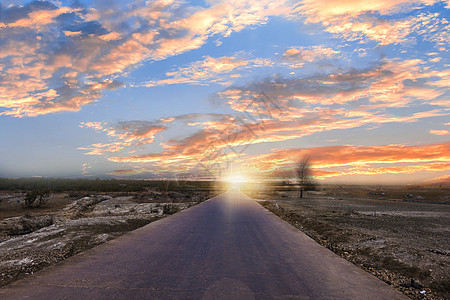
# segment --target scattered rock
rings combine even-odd
[[[402,287],[411,288],[411,287],[417,289],[423,289],[423,286],[419,284],[412,279],[410,279],[410,282],[406,283],[400,284]]]
[[[52,216],[28,216],[8,218],[3,220],[0,224],[0,233],[6,234],[11,236],[27,234],[39,229],[45,227],[52,225],[54,221]]]

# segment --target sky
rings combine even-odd
[[[340,183],[431,183],[450,179],[450,134],[449,1],[427,0],[255,0],[155,1],[75,0],[36,1],[1,0],[0,28],[0,177],[31,177],[204,179],[239,174],[254,178],[293,178],[296,163],[303,157],[309,157],[314,177],[321,182]]]

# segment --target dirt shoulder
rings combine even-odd
[[[188,197],[182,194],[174,193],[170,195],[156,192],[131,196],[92,195],[73,200],[66,196],[57,195],[60,199],[52,199],[47,208],[27,210],[25,215],[9,217],[20,213],[22,194],[3,195],[3,200],[2,213],[8,217],[0,219],[0,286],[4,286],[24,277],[83,251],[98,245],[152,222],[190,207],[208,198],[209,195],[200,194]]]
[[[450,270],[449,266],[450,258],[450,205],[362,198],[328,197],[317,194],[300,199],[294,194],[284,194],[279,200],[261,201],[262,205],[311,237],[322,245],[393,286],[413,299],[450,299]]]

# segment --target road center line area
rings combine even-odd
[[[252,199],[236,190],[231,190],[203,203],[164,219],[154,222],[111,241],[91,249],[1,289],[0,299],[219,299],[409,299],[380,280],[316,243],[304,234],[262,207]]]

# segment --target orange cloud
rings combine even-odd
[[[81,122],[79,126],[80,127],[92,128],[96,130],[97,131],[103,131],[104,127],[104,125],[107,123],[101,122]]]
[[[156,134],[166,130],[166,127],[152,122],[140,121],[126,121],[124,122],[119,122],[112,126],[107,126],[107,123],[103,122],[84,122],[80,123],[80,127],[92,128],[96,130],[105,132],[110,138],[115,140],[111,143],[95,143],[88,147],[80,147],[77,149],[88,151],[84,154],[91,155],[103,155],[107,153],[113,153],[121,151],[129,147],[153,143]]]
[[[448,183],[446,184],[450,183],[450,175],[442,175],[444,176],[440,176],[426,180],[426,182],[435,183]]]
[[[163,166],[167,169],[171,167],[177,169],[182,166],[184,170],[197,166],[200,162],[205,165],[211,165],[228,161],[243,156],[241,149],[249,145],[272,142],[277,142],[295,139],[318,132],[330,130],[353,128],[372,123],[397,122],[407,122],[435,115],[428,112],[405,117],[391,117],[366,113],[355,114],[342,110],[313,110],[304,112],[301,118],[297,115],[285,115],[282,120],[267,120],[263,122],[255,120],[244,120],[240,117],[224,116],[209,121],[189,122],[190,126],[198,126],[202,129],[190,136],[180,140],[170,140],[162,144],[164,151],[160,153],[156,153],[127,156],[115,156],[107,159],[114,162],[143,163],[153,164],[158,169]],[[344,119],[348,113],[351,118]]]
[[[336,25],[332,25],[326,28],[326,31],[331,33],[340,34],[348,40],[354,40],[359,39],[363,36],[375,41],[382,45],[394,44],[403,42],[407,40],[406,38],[411,32],[413,21],[411,20],[393,22],[391,21],[377,21],[375,22],[367,22],[347,21]]]
[[[89,163],[85,163],[83,164],[82,165],[82,172],[83,176],[89,176],[89,169],[93,168],[92,167]]]
[[[326,131],[355,128],[370,124],[378,124],[398,122],[398,123],[413,122],[423,118],[443,115],[439,110],[429,112],[417,113],[410,116],[398,117],[391,116],[361,111],[348,111],[340,109],[314,109],[316,110],[299,109],[296,114],[295,111],[278,116],[279,119],[253,120],[242,120],[234,118],[214,121],[192,123],[191,125],[200,126],[204,128],[200,139],[195,139],[196,144],[203,145],[209,141],[214,140],[217,147],[221,149],[232,147],[272,142],[279,142],[296,139],[316,133]],[[179,151],[185,147],[196,147],[191,143],[193,139],[187,139],[177,142],[173,141],[165,147]],[[243,111],[252,111],[247,106]],[[257,111],[253,111],[254,115],[257,115]]]
[[[435,172],[450,171],[450,163],[437,163],[435,164],[424,164],[405,166],[399,166],[382,168],[372,168],[368,167],[352,168],[348,170],[337,172],[318,172],[317,175],[314,173],[317,179],[324,179],[328,178],[337,177],[357,175],[374,175],[397,174],[413,174],[421,172]]]
[[[41,10],[33,11],[28,14],[26,18],[21,18],[11,23],[5,24],[5,27],[9,27],[11,28],[18,27],[22,27],[31,28],[39,30],[41,27],[52,23],[55,18],[63,14],[72,12],[80,10],[77,10],[66,7],[62,7],[57,9]]]
[[[209,164],[228,159],[227,155],[242,156],[239,150],[249,145],[287,141],[325,131],[349,129],[369,125],[414,122],[420,119],[446,115],[447,111],[439,109],[427,110],[408,115],[397,115],[389,114],[384,111],[385,107],[405,105],[421,96],[424,103],[441,94],[425,87],[424,82],[438,78],[436,72],[427,72],[422,69],[420,59],[400,62],[388,61],[375,68],[303,79],[284,79],[280,77],[240,87],[231,87],[217,94],[221,102],[225,100],[236,113],[232,115],[210,115],[210,120],[195,120],[195,115],[168,118],[161,120],[161,124],[171,124],[179,120],[185,121],[187,125],[201,128],[196,133],[183,139],[166,141],[161,144],[164,148],[164,152],[127,156],[115,156],[107,159],[114,162],[147,163],[165,168],[182,166],[186,170],[202,161],[202,163]],[[124,130],[121,142],[127,141]],[[367,105],[367,98],[373,101],[372,105]],[[345,104],[352,100],[351,109]],[[299,101],[304,104],[300,106],[292,100]],[[103,154],[100,150],[89,154]],[[93,124],[89,127],[97,128],[98,124]],[[349,92],[347,88],[350,83],[352,88]],[[333,102],[327,99],[334,96]],[[107,145],[103,150],[114,145]],[[264,89],[266,93],[257,92]],[[417,85],[413,83],[417,81],[421,82]],[[357,102],[361,97],[362,103]]]
[[[93,144],[89,147],[80,147],[76,149],[80,150],[89,151],[84,154],[89,155],[103,155],[108,153],[112,153],[124,150],[126,147],[130,147],[134,144],[125,142],[118,141],[116,142],[103,144],[101,143],[97,143]]]
[[[292,171],[298,159],[303,156],[309,156],[314,170],[318,172],[316,175],[322,178],[349,175],[405,174],[409,174],[426,171],[431,172],[450,171],[450,143],[417,146],[393,145],[371,146],[333,146],[304,149],[290,149],[276,150],[267,154],[256,155],[243,161],[243,168],[257,174],[264,174],[279,173],[285,171]],[[328,169],[332,168],[344,168],[344,170],[338,171]],[[382,167],[372,167],[381,163]],[[385,165],[393,165],[386,168]]]
[[[389,145],[377,146],[333,146],[305,149],[292,149],[278,150],[272,153],[255,157],[254,159],[263,161],[275,159],[283,159],[284,163],[288,163],[296,160],[296,158],[305,155],[310,157],[316,167],[320,168],[341,166],[346,165],[371,164],[378,163],[398,163],[439,161],[443,160],[447,162],[450,158],[450,143],[444,143],[442,144],[435,144],[420,146]],[[328,155],[333,152],[333,156]]]
[[[77,111],[102,96],[102,90],[112,88],[111,84],[102,83],[113,82],[116,77],[148,60],[160,60],[200,47],[212,36],[227,36],[246,27],[265,23],[270,15],[287,15],[292,9],[286,1],[262,1],[215,3],[206,8],[194,7],[184,4],[186,9],[180,9],[180,2],[168,1],[139,2],[134,5],[117,7],[118,2],[96,8],[76,9],[63,6],[59,7],[45,1],[38,5],[12,6],[5,9],[5,13],[13,16],[0,24],[7,38],[2,41],[2,70],[5,79],[0,88],[0,106],[7,109],[1,114],[18,117],[35,116],[62,111]],[[192,66],[203,69],[203,77],[199,75],[190,80],[196,82],[210,79],[212,74],[229,73],[234,69],[246,65],[246,60],[223,57],[218,59],[207,58],[202,66]],[[194,75],[187,69],[182,69],[175,73],[167,74],[170,78],[160,84],[182,82],[190,82],[189,76]],[[132,29],[122,26],[131,20],[135,24],[143,25]],[[65,17],[64,27],[57,17],[62,15]],[[46,92],[57,91],[52,95],[41,95]],[[251,66],[256,66],[259,62],[254,61]],[[224,84],[228,81],[223,79],[220,83]]]
[[[223,143],[226,142],[226,138],[218,131],[206,129],[199,131],[191,136],[185,138],[181,140],[170,140],[163,144],[164,150],[162,153],[153,153],[140,155],[124,156],[117,156],[108,158],[108,160],[115,162],[142,163],[150,164],[154,172],[174,171],[181,172],[194,172],[199,170],[210,171],[216,168],[220,165],[226,164],[231,159],[240,155],[239,153],[227,153],[224,149]],[[222,116],[222,122],[229,118],[229,116]],[[220,116],[212,116],[216,118],[221,118]],[[192,124],[194,127],[198,124]]]
[[[352,39],[365,36],[382,44],[387,44],[402,41],[411,32],[418,32],[425,40],[444,45],[448,39],[448,32],[445,28],[445,19],[435,14],[423,14],[411,19],[396,21],[388,21],[373,17],[367,18],[368,13],[390,14],[401,11],[408,11],[420,5],[432,5],[435,0],[411,1],[406,0],[382,1],[354,0],[338,1],[323,0],[317,1],[305,0],[301,2],[263,0],[211,2],[209,7],[190,7],[187,3],[182,10],[178,1],[154,1],[118,8],[116,3],[96,8],[77,9],[45,3],[38,6],[13,6],[15,19],[1,24],[1,28],[7,30],[7,41],[3,44],[0,56],[8,62],[2,70],[6,79],[0,90],[0,105],[8,110],[2,114],[19,117],[39,115],[61,111],[76,111],[102,96],[102,89],[113,87],[105,83],[146,61],[163,59],[200,47],[212,37],[222,38],[248,27],[264,24],[274,15],[294,19],[299,12],[310,22],[321,22],[328,30]],[[271,65],[270,61],[262,59],[242,59],[231,57],[209,58],[166,74],[167,79],[148,81],[147,86],[163,84],[186,83],[200,84],[213,80],[227,86],[233,79],[242,76],[232,70]],[[310,61],[338,55],[337,51],[323,46],[288,48],[284,54],[284,59]],[[369,91],[373,98],[377,97],[386,103],[390,99],[391,106],[404,105],[411,94],[400,94],[406,87],[389,85],[391,79],[378,89]],[[365,91],[359,90],[355,93],[346,89],[331,97],[304,94],[299,92],[298,98],[308,102],[319,101],[340,103],[363,96]],[[433,81],[433,87],[425,87],[415,90],[428,99],[440,94],[435,88],[446,88],[448,77]],[[122,26],[132,19],[135,24],[144,24],[131,30]],[[71,26],[61,26],[57,17],[63,15]],[[57,91],[54,95],[41,96],[42,91]],[[445,101],[435,100],[434,105],[445,106]],[[215,78],[217,74],[229,74],[223,77]]]
[[[356,17],[368,12],[378,12],[381,14],[391,14],[407,8],[407,7],[411,8],[412,4],[420,3],[421,2],[427,5],[429,5],[437,1],[396,0],[381,0],[377,1],[365,0],[347,0],[343,1],[323,0],[303,0],[302,4],[299,8],[300,12],[307,16],[307,21],[316,23],[319,22],[329,22],[336,19],[339,19],[345,16]]]
[[[442,95],[446,89],[440,86],[436,87],[435,83],[447,78],[447,74],[443,72],[426,71],[422,60],[415,59],[402,61],[385,61],[373,68],[362,70],[354,70],[344,73],[336,73],[308,78],[277,78],[266,80],[243,87],[235,86],[219,93],[218,96],[229,103],[232,108],[238,111],[242,111],[242,107],[257,98],[260,90],[265,90],[267,95],[272,99],[281,103],[286,103],[293,100],[302,103],[328,105],[349,103],[367,99],[384,107],[403,107],[418,99],[423,102],[436,105],[440,104],[438,97]]]
[[[449,135],[450,133],[448,130],[430,130],[430,134],[437,135]]]
[[[110,33],[103,35],[99,36],[99,38],[103,40],[108,42],[111,41],[118,40],[123,37],[123,34],[121,34],[117,32],[110,32]]]
[[[9,115],[17,117],[22,117],[26,116],[31,117],[63,111],[79,111],[81,107],[94,101],[102,96],[102,90],[114,89],[123,85],[119,82],[108,80],[94,83],[86,84],[81,87],[77,86],[73,89],[68,84],[65,94],[60,94],[58,90],[52,89],[44,88],[45,92],[39,92],[35,91],[31,94],[26,90],[20,89],[23,85],[40,86],[43,78],[35,80],[30,78],[22,82],[12,82],[11,77],[5,87],[0,87],[0,91],[4,90],[9,90],[0,96],[0,106],[10,109],[0,114],[1,115]],[[16,89],[10,89],[13,85]],[[36,86],[31,89],[36,89]]]
[[[111,52],[107,55],[98,60],[90,69],[97,73],[97,76],[101,76],[110,75],[117,73],[121,73],[128,68],[140,62],[149,57],[151,51],[140,43],[139,41],[132,39],[126,41],[121,45],[111,50]]]
[[[347,0],[343,1],[321,0],[303,0],[297,11],[306,17],[306,22],[320,23],[324,26],[326,31],[340,35],[349,40],[353,40],[367,38],[375,41],[382,45],[400,43],[409,40],[408,36],[413,32],[418,32],[426,36],[426,39],[441,44],[444,36],[439,28],[445,28],[446,23],[445,18],[440,19],[434,14],[422,14],[418,17],[395,21],[380,16],[388,16],[400,12],[407,12],[416,9],[421,6],[428,6],[440,1],[436,0],[386,0],[376,1],[364,0]],[[373,17],[376,13],[379,17]]]
[[[365,166],[363,167],[348,168],[347,170],[339,171],[329,171],[317,169],[312,169],[312,175],[316,179],[321,180],[325,180],[331,178],[351,176],[357,175],[358,176],[364,175],[367,176],[379,175],[394,174],[401,175],[414,174],[422,172],[445,172],[450,170],[450,163],[436,163],[434,164],[423,164],[404,166],[387,167],[373,168]],[[277,177],[291,177],[293,168],[285,171],[276,170],[274,173]],[[440,182],[449,176],[441,176],[433,179]]]
[[[419,146],[389,145],[377,146],[337,146],[302,149],[292,149],[276,150],[271,153],[245,157],[236,155],[232,158],[235,163],[242,163],[235,168],[255,176],[284,176],[291,177],[297,159],[303,155],[309,156],[313,166],[313,174],[318,179],[357,175],[409,174],[424,172],[446,172],[450,170],[450,143]],[[153,154],[128,157],[114,157],[109,160],[116,162],[153,162],[155,167],[114,171],[110,175],[122,175],[129,176],[149,172],[192,172],[199,169],[200,164],[206,169],[211,168],[220,161],[225,162],[232,161],[229,157],[219,155],[215,157],[215,162],[204,160],[205,153],[189,153],[177,154],[173,153]]]
[[[316,60],[326,59],[328,58],[335,57],[340,54],[340,52],[327,47],[319,46],[312,46],[310,47],[295,47],[287,49],[284,53],[282,57],[287,60],[292,61],[301,61],[312,62]]]
[[[444,90],[429,84],[441,80],[446,74],[425,69],[423,60],[391,61],[387,60],[375,67],[362,70],[354,70],[344,73],[335,73],[307,78],[288,78],[276,77],[257,82],[252,82],[245,86],[232,86],[217,94],[217,102],[228,103],[235,113],[231,115],[212,114],[200,116],[195,114],[165,118],[156,123],[171,127],[177,122],[185,122],[186,125],[199,128],[197,132],[183,139],[165,141],[161,143],[164,150],[160,153],[151,153],[135,155],[116,155],[107,159],[113,162],[142,163],[147,164],[156,170],[180,169],[187,171],[197,167],[200,163],[206,166],[225,162],[233,157],[240,158],[245,156],[241,150],[250,145],[288,141],[322,132],[355,128],[369,125],[376,126],[380,124],[416,122],[421,119],[447,115],[447,110],[436,107],[421,106],[422,111],[406,115],[396,115],[394,109],[389,114],[385,108],[406,106],[413,102],[427,104],[434,103]],[[113,145],[107,144],[96,147],[89,154],[117,153],[115,146],[126,147],[128,129],[124,128],[120,135],[115,131],[105,130],[108,135],[120,138],[121,144]],[[234,69],[234,64],[228,64],[224,69]],[[99,124],[93,123],[90,127],[97,128]],[[336,167],[322,165],[323,169]],[[401,163],[413,163],[406,160]],[[370,172],[366,167],[365,172]]]
[[[144,85],[148,87],[152,86],[173,84],[188,83],[198,84],[216,82],[224,84],[232,76],[231,72],[247,67],[258,67],[261,60],[247,60],[234,57],[223,57],[215,58],[207,56],[203,61],[195,62],[186,67],[181,67],[176,71],[167,72],[166,76],[170,78],[159,80],[146,82]]]

